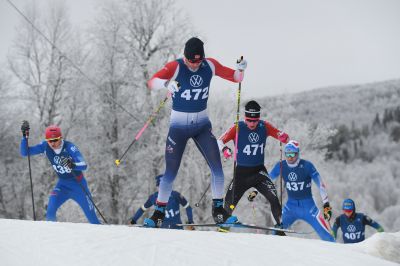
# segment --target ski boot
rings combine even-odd
[[[231,216],[223,207],[223,199],[213,199],[212,211],[212,215],[214,220],[216,224],[231,223],[237,223],[238,221],[237,217],[235,216]],[[220,232],[229,232],[230,228],[231,227],[224,227],[222,226],[218,228],[219,233]]]
[[[284,232],[280,231],[272,231],[272,234],[275,235],[282,236],[286,236],[286,234]],[[283,226],[281,222],[280,224],[278,224],[274,225],[274,228],[283,229]]]
[[[153,214],[150,218],[146,218],[145,217],[143,226],[145,227],[156,228],[160,228],[164,219],[165,215],[165,213],[166,205],[161,204],[157,203],[155,206],[155,210]]]

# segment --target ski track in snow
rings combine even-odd
[[[97,265],[180,265],[201,266],[216,265],[220,266],[243,265],[294,265],[303,266],[324,265],[333,266],[342,265],[383,266],[400,264],[400,232],[376,234],[362,243],[350,245],[331,243],[313,239],[298,238],[293,235],[289,237],[281,237],[261,234],[239,233],[220,233],[213,231],[190,231],[138,228],[121,225],[98,225],[71,223],[38,222],[17,220],[0,219],[0,265]]]

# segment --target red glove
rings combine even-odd
[[[229,147],[225,146],[222,150],[223,154],[225,159],[227,159],[231,157],[232,157],[232,151]]]
[[[287,143],[289,140],[289,135],[287,133],[281,132],[278,134],[278,140],[283,143]]]

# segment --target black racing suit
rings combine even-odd
[[[236,171],[236,176],[233,181],[230,185],[226,194],[225,199],[225,205],[224,207],[231,215],[233,211],[230,207],[231,205],[236,206],[245,192],[250,188],[254,188],[258,190],[269,202],[271,206],[271,210],[276,224],[281,224],[281,219],[282,209],[277,195],[277,191],[274,184],[269,177],[267,170],[263,164],[258,166],[252,167],[237,166]]]

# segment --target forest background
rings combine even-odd
[[[20,126],[23,119],[31,123],[30,145],[36,144],[43,140],[45,127],[52,124],[60,124],[65,139],[72,141],[78,146],[90,167],[85,174],[95,202],[111,224],[126,224],[133,214],[155,190],[154,176],[164,172],[164,151],[171,106],[169,101],[140,139],[130,150],[119,167],[114,164],[165,96],[166,91],[152,92],[147,89],[146,81],[167,62],[181,56],[184,42],[196,33],[184,15],[176,9],[172,1],[150,1],[106,2],[90,27],[84,30],[71,26],[68,10],[62,2],[55,2],[46,13],[38,5],[27,4],[23,10],[27,17],[54,45],[49,42],[22,18],[14,41],[0,69],[0,172],[0,218],[32,219],[32,203],[27,159],[19,156]],[[342,199],[350,197],[355,200],[357,208],[382,224],[387,231],[398,231],[400,227],[400,94],[400,79],[350,86],[322,88],[300,93],[283,94],[271,97],[247,96],[241,106],[242,114],[245,100],[256,99],[262,107],[262,117],[300,142],[302,158],[312,161],[319,171],[326,184],[334,215],[340,215]],[[188,143],[174,188],[188,198],[194,208],[195,222],[211,222],[211,198],[210,191],[197,209],[194,205],[210,183],[209,168],[192,141]],[[223,86],[212,87],[208,107],[214,134],[219,137],[235,120],[237,84],[227,84]],[[44,220],[48,196],[57,179],[47,160],[42,156],[31,157],[36,213],[38,220]],[[269,204],[260,196],[251,204],[244,196],[236,211],[241,221],[272,226]],[[58,212],[58,221],[86,222],[85,218],[74,202],[68,202]],[[280,157],[280,145],[275,139],[267,139],[265,167],[270,170]],[[233,161],[229,160],[223,163],[227,186],[232,178]],[[322,207],[319,194],[314,185],[314,199]],[[294,228],[304,229],[308,226],[298,222]],[[234,62],[220,62],[234,68]],[[245,80],[241,91],[246,92]]]

